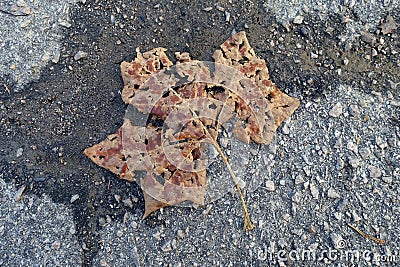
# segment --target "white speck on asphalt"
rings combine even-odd
[[[368,168],[371,178],[377,178],[381,177],[382,173],[382,172],[379,167],[371,165],[369,166],[368,167]]]
[[[335,118],[339,117],[342,113],[342,104],[339,102],[335,104],[329,112],[329,114],[330,116]]]
[[[71,204],[78,200],[80,198],[79,195],[80,194],[76,194],[72,196],[70,200],[70,202]]]
[[[340,196],[336,191],[335,189],[331,188],[330,189],[329,187],[328,192],[327,194],[329,198],[340,198]]]
[[[88,53],[83,51],[79,51],[75,54],[74,59],[76,61],[77,61],[81,59],[86,58],[88,57]]]
[[[23,152],[23,148],[18,148],[16,154],[16,156],[17,158],[22,156]]]
[[[269,180],[265,182],[265,188],[269,191],[275,191],[275,185],[274,181],[270,180]]]

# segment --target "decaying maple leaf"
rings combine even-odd
[[[298,108],[300,101],[283,93],[270,80],[265,61],[256,56],[254,51],[250,46],[244,32],[239,32],[229,38],[213,56],[215,62],[205,62],[192,60],[188,53],[176,53],[177,62],[174,66],[165,53],[166,49],[157,48],[142,54],[137,49],[137,56],[134,61],[121,63],[121,70],[124,83],[122,98],[128,106],[123,125],[117,132],[95,146],[86,149],[84,153],[97,164],[109,170],[125,180],[138,182],[143,190],[145,201],[145,211],[144,218],[154,211],[163,207],[188,202],[204,205],[208,159],[207,151],[211,146],[216,148],[227,168],[240,194],[245,214],[248,218],[247,210],[239,186],[239,180],[234,173],[218,142],[219,132],[228,124],[233,125],[233,132],[236,138],[245,143],[268,144],[272,141],[276,128]],[[252,229],[249,218],[246,226],[245,220],[245,228]]]

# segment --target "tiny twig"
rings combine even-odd
[[[5,10],[0,9],[0,12],[8,15],[15,16],[27,16],[31,14],[16,14],[9,12]]]
[[[5,84],[3,84],[6,91],[10,96],[11,92],[7,85]]]
[[[221,148],[217,142],[215,137],[215,140],[205,126],[199,118],[202,127],[206,134],[207,135],[209,136],[212,141],[214,146],[217,150],[222,158],[226,166],[238,191],[241,201],[244,212],[244,231],[249,231],[253,229],[255,227],[250,218],[244,198],[240,188],[238,180],[231,167],[226,156],[224,154]],[[197,118],[197,114],[189,107],[189,109],[194,117],[195,118]],[[170,90],[181,99],[183,98],[173,90]]]
[[[386,244],[385,243],[386,241],[372,236],[365,233],[354,226],[348,223],[349,228],[350,227],[362,236],[367,239],[369,239],[379,244],[380,245]]]

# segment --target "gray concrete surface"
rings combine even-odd
[[[11,90],[19,91],[31,82],[37,80],[40,76],[42,68],[50,61],[58,62],[60,55],[60,42],[63,37],[63,28],[72,27],[69,19],[70,11],[73,4],[77,0],[65,0],[61,1],[41,0],[34,1],[14,0],[3,0],[0,4],[0,36],[0,71],[2,79],[2,83],[6,83]]]
[[[76,231],[71,212],[65,205],[53,203],[47,195],[37,196],[33,195],[23,196],[23,187],[17,188],[11,184],[6,183],[0,177],[0,233],[1,237],[0,256],[0,266],[78,266],[82,263],[81,252],[81,248],[75,235]]]

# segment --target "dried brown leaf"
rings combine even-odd
[[[213,55],[216,63],[210,64],[205,62],[193,61],[188,53],[176,53],[177,62],[174,66],[165,53],[166,49],[157,48],[142,54],[137,49],[137,56],[133,62],[122,62],[121,69],[124,85],[121,98],[138,113],[148,116],[146,123],[138,126],[134,116],[127,116],[122,127],[117,132],[98,144],[85,150],[85,154],[97,164],[130,181],[134,181],[134,173],[144,192],[145,202],[145,217],[159,208],[188,201],[203,205],[206,186],[206,156],[204,152],[206,147],[211,144],[217,147],[237,186],[237,182],[227,160],[216,141],[219,127],[232,119],[236,120],[234,131],[236,138],[247,143],[254,142],[262,144],[270,143],[277,127],[294,112],[300,102],[280,91],[270,80],[265,61],[257,56],[249,44],[244,31],[229,37]],[[246,223],[248,229],[253,228],[249,218]],[[248,216],[243,198],[244,211]]]
[[[95,145],[84,150],[84,154],[88,157],[94,162],[98,165],[116,174],[121,178],[132,182],[135,181],[133,172],[128,167],[125,157],[123,153],[122,139],[122,129],[120,128],[115,134],[111,134],[104,140],[98,144]]]
[[[269,74],[264,60],[256,56],[254,51],[250,46],[246,36],[245,32],[239,32],[231,37],[221,45],[221,50],[215,51],[213,57],[216,62],[231,66],[239,70],[256,83],[264,94],[265,98],[269,100],[271,104],[271,111],[275,121],[275,128],[278,128],[281,123],[293,114],[294,111],[298,108],[300,103],[298,99],[293,98],[282,92],[269,79]]]

